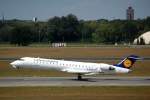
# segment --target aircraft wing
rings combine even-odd
[[[84,74],[91,73],[91,71],[84,70],[74,69],[63,69],[62,71],[70,73],[79,73]]]
[[[78,75],[78,73],[86,75],[95,75],[99,73],[95,72],[94,72],[83,70],[70,69],[66,69],[62,70],[62,71],[70,73],[77,73]]]

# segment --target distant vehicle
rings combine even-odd
[[[56,70],[71,73],[77,74],[78,78],[78,80],[82,80],[82,75],[91,75],[103,73],[113,74],[114,73],[128,73],[132,71],[130,69],[136,61],[137,60],[142,59],[137,56],[133,55],[130,55],[117,64],[113,65],[102,63],[93,63],[85,62],[69,61],[63,60],[47,59],[41,58],[25,57],[21,58],[18,60],[14,61],[11,63],[10,64],[15,68],[26,68],[41,69],[52,70]]]

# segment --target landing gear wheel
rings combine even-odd
[[[78,74],[78,80],[82,80],[82,78],[81,74]]]

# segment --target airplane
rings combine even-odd
[[[39,69],[52,70],[56,70],[60,71],[65,72],[76,74],[77,74],[77,78],[78,80],[82,80],[82,75],[94,75],[102,73],[112,73],[110,74],[119,73],[128,73],[132,71],[130,69],[136,61],[142,59],[138,56],[134,55],[130,55],[122,60],[122,61],[117,64],[112,65],[104,63],[93,63],[87,62],[69,61],[64,60],[48,59],[41,58],[27,57],[23,57],[18,60],[16,60],[10,63],[11,64],[13,68],[26,68]]]

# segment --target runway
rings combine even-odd
[[[0,87],[11,87],[28,86],[63,86],[67,87],[72,86],[150,86],[150,77],[116,77],[112,76],[114,77],[84,77],[84,79],[80,81],[75,78],[77,77],[6,77],[0,78]]]

